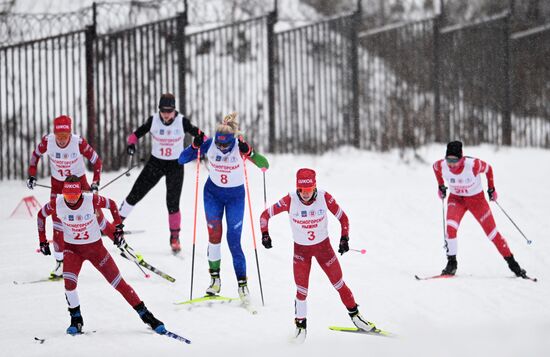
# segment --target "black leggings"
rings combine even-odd
[[[166,176],[166,202],[169,214],[175,213],[179,211],[180,198],[181,194],[184,176],[184,171],[183,166],[178,163],[178,160],[162,160],[155,157],[151,156],[138,177],[126,199],[129,205],[134,206],[158,183],[162,176]]]

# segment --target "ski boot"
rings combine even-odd
[[[59,280],[63,278],[63,260],[56,260],[56,264],[54,268],[50,273],[49,278],[51,280]]]
[[[156,333],[160,334],[164,334],[167,332],[165,327],[163,323],[154,317],[154,316],[146,307],[143,301],[137,305],[133,307],[139,315],[143,322],[151,327]]]
[[[307,319],[305,318],[301,319],[297,318],[295,318],[295,322],[296,328],[294,336],[295,341],[298,343],[303,343],[306,337],[307,333]]]
[[[219,273],[219,269],[213,270],[215,269],[210,269],[211,280],[211,284],[210,285],[206,290],[206,295],[213,296],[219,294],[221,289],[221,281]]]
[[[448,261],[446,267],[442,270],[441,275],[455,275],[457,268],[457,264],[456,255],[451,255],[447,256]]]
[[[171,232],[170,239],[170,244],[173,254],[177,254],[181,251],[181,247],[180,243],[179,236],[172,233]]]
[[[370,322],[363,318],[361,314],[359,312],[357,304],[354,308],[348,309],[348,312],[351,319],[354,324],[357,328],[366,332],[368,332],[376,328],[374,324]]]
[[[69,308],[68,310],[70,313],[71,318],[71,322],[70,326],[66,329],[67,334],[74,335],[82,333],[83,319],[81,315],[80,308],[80,306],[78,306],[74,308]]]
[[[249,291],[248,287],[247,286],[247,279],[245,278],[243,279],[239,279],[238,282],[238,293],[240,298],[242,302],[246,304],[250,302]]]
[[[504,257],[511,271],[518,277],[524,278],[525,279],[527,278],[526,271],[520,267],[519,263],[516,261],[513,255],[508,256],[510,257]]]

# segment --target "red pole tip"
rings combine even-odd
[[[366,252],[366,250],[365,249],[361,249],[360,253],[361,251],[361,254],[365,254]]]
[[[262,172],[266,172],[267,170],[268,169],[264,167],[262,168],[261,169]]]
[[[36,250],[36,253],[40,253],[40,249],[38,247]]]
[[[149,279],[147,278],[150,278],[150,276],[151,275],[147,274],[146,273],[145,278]]]

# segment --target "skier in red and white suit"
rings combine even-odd
[[[309,279],[312,257],[316,259],[334,287],[338,292],[343,303],[346,307],[353,322],[358,328],[369,331],[376,327],[360,315],[353,294],[344,281],[341,267],[332,247],[328,235],[328,210],[340,221],[341,229],[341,236],[338,253],[343,254],[349,250],[348,223],[348,217],[329,193],[316,188],[316,175],[313,169],[303,168],[297,171],[296,192],[291,192],[261,214],[260,223],[262,234],[262,244],[268,249],[272,247],[272,243],[268,230],[269,218],[283,212],[288,212],[294,241],[294,258],[293,263],[294,277],[297,289],[295,304],[296,338],[303,332],[305,337],[307,307],[306,300],[308,292]]]
[[[124,248],[125,244],[120,216],[115,202],[97,194],[83,193],[81,179],[76,176],[69,176],[63,183],[62,194],[52,198],[49,203],[42,207],[37,219],[39,238],[41,249],[48,246],[45,230],[46,216],[57,214],[62,224],[65,244],[63,274],[66,298],[71,316],[71,324],[67,330],[69,334],[80,334],[83,325],[77,288],[78,278],[83,262],[87,259],[125,299],[138,313],[142,320],[158,333],[166,333],[165,326],[150,313],[133,289],[123,279],[115,262],[102,244],[100,227],[94,211],[104,208],[108,208],[113,216],[116,226],[114,243],[120,248]]]
[[[54,119],[54,128],[53,133],[43,136],[41,141],[33,152],[28,170],[27,188],[33,189],[36,183],[37,166],[41,157],[45,154],[49,157],[51,176],[51,199],[61,193],[65,178],[71,175],[79,177],[83,190],[97,192],[99,184],[102,162],[98,155],[85,139],[72,133],[72,121],[70,117],[63,115]],[[52,278],[61,277],[64,245],[63,240],[63,230],[61,222],[57,216],[53,214],[52,218],[54,229],[53,239],[54,247],[54,256],[57,262],[55,267],[51,274]],[[104,219],[103,215],[100,210],[98,217],[101,229],[113,240],[114,226]],[[94,175],[91,186],[88,183],[85,173],[85,167],[83,157],[87,158],[93,166]]]
[[[433,168],[438,184],[438,195],[443,200],[446,196],[445,181],[451,190],[447,203],[446,235],[445,239],[448,259],[447,266],[442,270],[442,275],[455,275],[457,268],[457,230],[466,211],[470,211],[483,228],[484,232],[507,262],[511,270],[519,277],[525,278],[527,272],[520,267],[511,252],[506,241],[497,229],[495,221],[488,203],[484,196],[481,178],[482,173],[486,175],[488,186],[488,194],[491,201],[496,201],[498,196],[495,190],[492,167],[482,160],[471,157],[464,157],[462,153],[462,144],[459,140],[448,143],[445,158],[435,162]]]

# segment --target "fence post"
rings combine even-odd
[[[274,26],[277,21],[278,13],[277,7],[275,6],[274,10],[269,13],[267,17],[267,71],[268,81],[267,85],[268,105],[268,151],[272,153],[276,152],[275,123],[275,65],[276,43],[275,39]]]
[[[506,146],[511,146],[512,144],[511,101],[511,65],[510,36],[510,24],[511,18],[509,13],[504,20],[503,38],[504,56],[503,90],[502,117],[503,115],[502,124],[502,144]]]
[[[353,16],[353,21],[350,30],[351,30],[350,43],[351,46],[350,51],[351,81],[352,97],[352,119],[353,135],[352,142],[355,147],[359,148],[361,143],[361,137],[359,111],[359,98],[360,94],[359,83],[359,44],[358,35],[360,28],[360,24],[362,13],[361,1],[358,1],[357,9]]]
[[[87,106],[86,110],[87,114],[87,139],[91,146],[97,150],[99,149],[97,145],[96,115],[95,104],[95,74],[94,51],[94,46],[96,39],[95,6],[94,2],[94,21],[92,25],[86,27],[85,38],[85,55],[86,77],[86,100]]]
[[[442,18],[442,14],[434,17],[433,24],[433,46],[432,67],[433,71],[432,78],[432,82],[434,97],[434,116],[435,142],[444,142],[445,138],[444,131],[444,127],[441,116],[440,97],[440,31]]]
[[[177,49],[178,65],[178,77],[179,107],[181,111],[185,115],[187,115],[186,94],[185,76],[186,68],[185,40],[185,29],[188,23],[187,12],[187,6],[184,12],[178,14],[177,21],[176,45]]]

